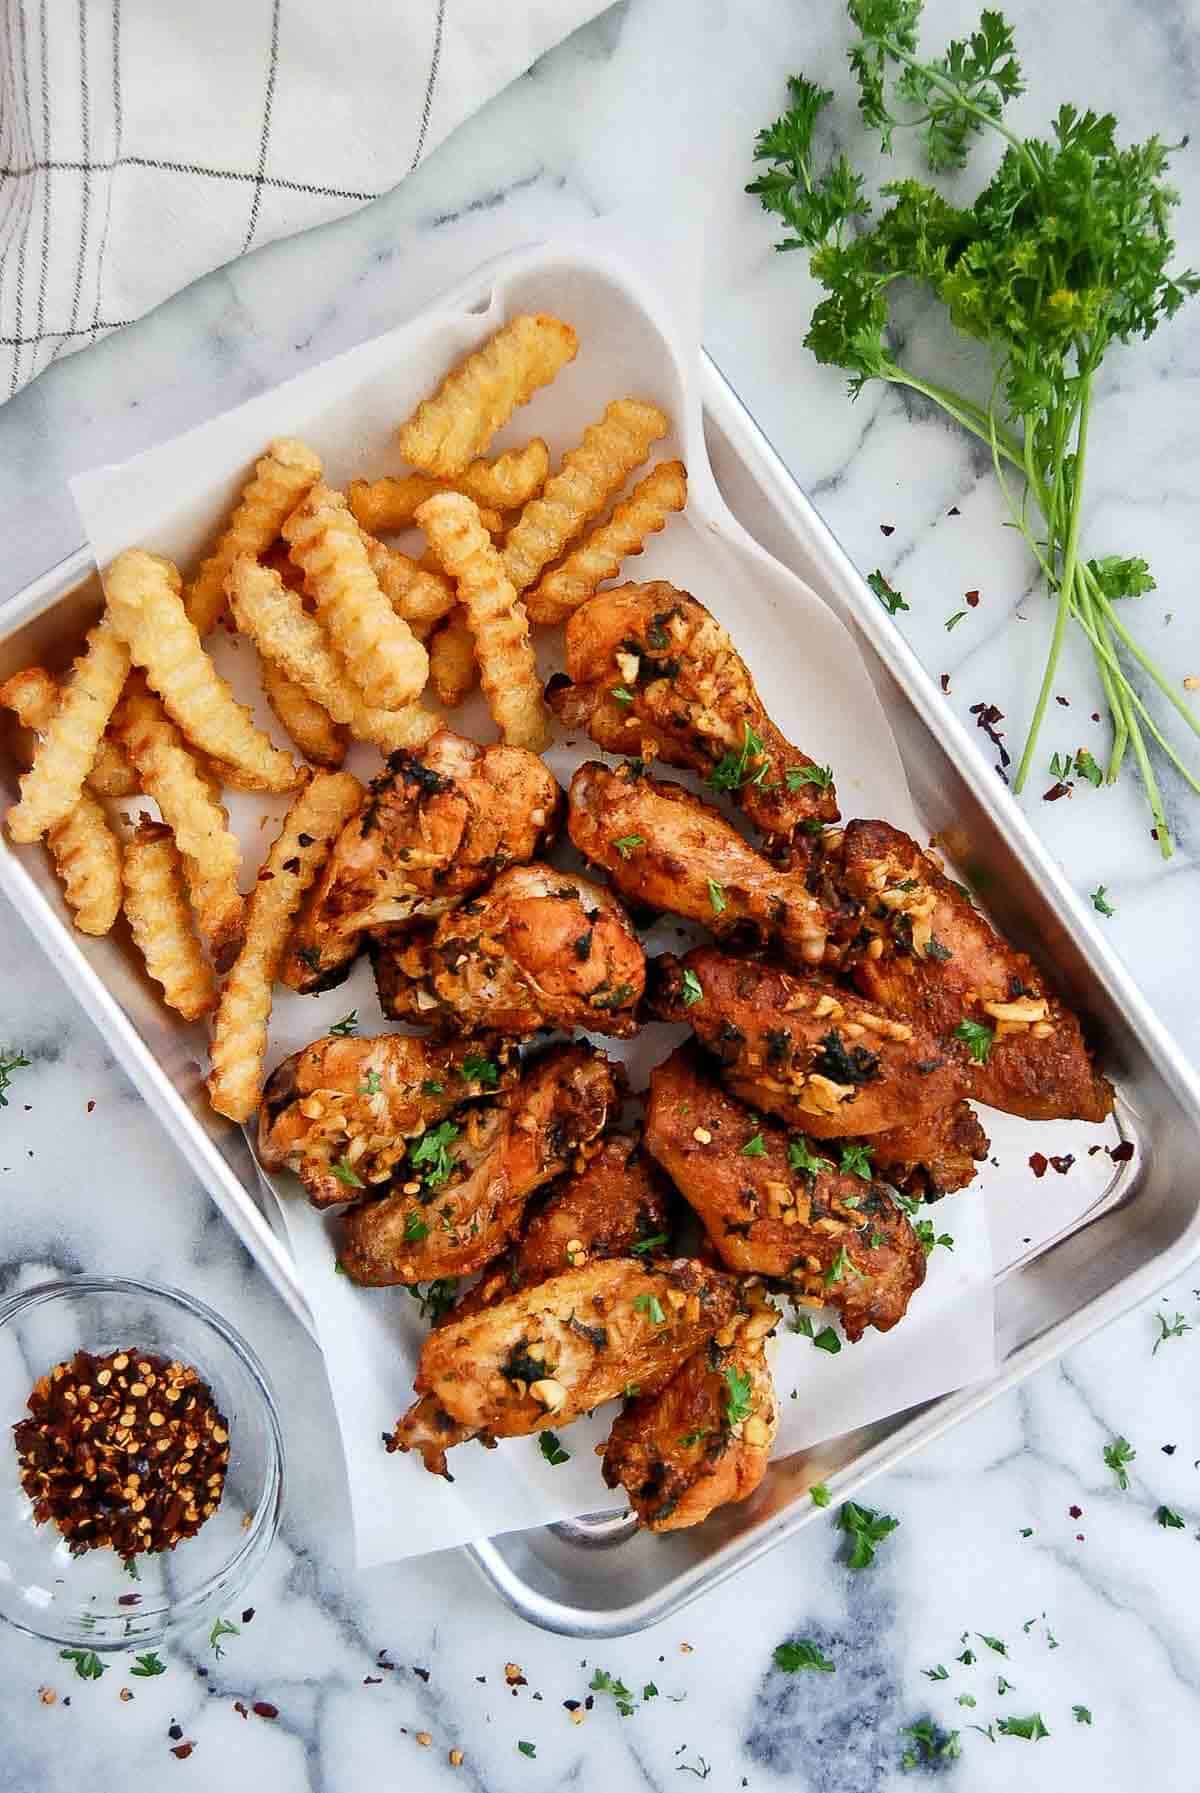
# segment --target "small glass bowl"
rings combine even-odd
[[[30,1288],[0,1303],[0,1616],[26,1632],[57,1643],[102,1650],[151,1647],[175,1630],[207,1623],[223,1612],[265,1558],[275,1537],[281,1511],[284,1453],[277,1408],[262,1366],[246,1342],[213,1310],[182,1291],[134,1279],[82,1276]],[[21,1483],[11,1427],[28,1415],[27,1398],[38,1378],[82,1348],[98,1355],[124,1349],[148,1351],[195,1367],[230,1426],[230,1460],[221,1504],[195,1536],[164,1552],[140,1554],[129,1571],[112,1548],[97,1548],[75,1556],[52,1520],[38,1525]]]

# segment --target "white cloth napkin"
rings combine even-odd
[[[0,0],[0,403],[58,358],[137,318],[190,281],[252,248],[347,212],[395,186],[459,123],[610,0],[318,0],[207,0],[200,6],[161,0]]]

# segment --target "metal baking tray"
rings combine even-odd
[[[580,1637],[622,1635],[657,1622],[784,1540],[817,1515],[806,1490],[821,1479],[839,1501],[1146,1296],[1200,1254],[1200,1216],[1188,1169],[1200,1150],[1200,1081],[1100,936],[1056,866],[839,546],[716,366],[704,357],[700,377],[707,447],[720,492],[745,530],[818,593],[854,634],[896,739],[918,812],[958,865],[969,867],[996,920],[1017,943],[1035,951],[1104,1043],[1104,1066],[1119,1087],[1118,1115],[1105,1143],[1128,1138],[1135,1155],[1119,1165],[1101,1157],[1071,1185],[1046,1184],[1038,1222],[998,1228],[996,1291],[997,1371],[987,1381],[773,1462],[760,1491],[746,1504],[724,1509],[697,1530],[654,1537],[636,1531],[622,1512],[502,1536],[469,1548],[494,1590],[521,1616],[545,1628]],[[202,1086],[202,1039],[166,1016],[119,937],[95,942],[71,931],[51,867],[40,849],[14,849],[0,844],[0,884],[284,1300],[311,1331],[310,1318],[271,1195],[263,1190],[245,1135],[209,1111]],[[81,548],[0,609],[0,677],[36,659],[58,665],[100,606],[92,555]],[[1005,1137],[1016,1149],[1045,1148],[1041,1131]],[[15,796],[15,772],[7,758],[0,768],[0,795]]]

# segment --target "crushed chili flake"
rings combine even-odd
[[[1055,702],[1062,707],[1070,707],[1070,700],[1065,696],[1056,694]]]
[[[248,1719],[249,1712],[243,1700],[239,1699],[234,1702],[234,1711],[245,1720]]]
[[[142,1553],[162,1551],[195,1534],[220,1504],[229,1459],[228,1424],[196,1370],[178,1361],[131,1349],[100,1356],[81,1350],[40,1378],[27,1399],[30,1416],[13,1426],[21,1480],[38,1524],[53,1520],[75,1555],[97,1547],[112,1547],[127,1562]]]
[[[1069,1516],[1076,1520],[1080,1519],[1083,1515],[1083,1510],[1078,1504],[1074,1504],[1069,1507]]]
[[[369,1675],[364,1677],[363,1681],[363,1685],[378,1685],[382,1684],[382,1677]]]
[[[958,517],[961,513],[959,507],[956,505],[951,507],[947,514],[950,517]]]
[[[1043,794],[1043,800],[1047,802],[1055,802],[1062,798],[1071,796],[1073,791],[1073,784],[1059,781]]]
[[[86,1112],[90,1114],[94,1111],[96,1104],[95,1100],[89,1100],[86,1105]]]
[[[241,1625],[248,1625],[253,1619],[255,1615],[255,1610],[252,1606],[243,1610],[241,1614]]]
[[[1004,745],[1002,733],[996,729],[996,724],[1005,719],[1004,714],[996,705],[980,702],[970,706],[970,713],[975,716],[977,726],[984,731],[988,738],[1000,753],[1000,765],[998,769],[1002,771],[1011,764],[1011,757]]]
[[[260,1717],[267,1720],[275,1720],[279,1715],[277,1706],[265,1701],[255,1701],[252,1707],[253,1712]]]
[[[964,596],[966,604],[971,608],[977,607],[980,601],[980,593],[978,589],[973,589],[965,592]]]
[[[1166,1444],[1161,1447],[1162,1453],[1169,1456],[1174,1455],[1177,1447],[1173,1444]]]
[[[1064,1154],[1051,1156],[1049,1162],[1056,1172],[1061,1175],[1066,1175],[1072,1167],[1075,1161],[1074,1154]]]
[[[431,1670],[413,1665],[412,1672],[425,1683],[429,1683]]]
[[[950,694],[950,675],[946,673],[941,673],[940,678],[941,688],[944,694]]]
[[[1028,1159],[1029,1166],[1035,1176],[1040,1179],[1045,1175],[1049,1165],[1049,1160],[1045,1155],[1039,1152],[1033,1152]]]
[[[879,526],[881,534],[889,538],[895,531],[895,525],[881,523]]]
[[[1109,1156],[1114,1163],[1127,1161],[1133,1158],[1134,1152],[1134,1145],[1132,1141],[1126,1140],[1114,1147],[1109,1149]]]
[[[168,1727],[168,1736],[175,1741],[181,1740],[183,1736],[183,1730],[181,1725],[176,1720]]]
[[[189,1740],[178,1744],[173,1747],[171,1751],[172,1755],[181,1760],[186,1760],[193,1752],[195,1746],[194,1742]]]
[[[1100,712],[1091,712],[1091,720],[1098,723],[1101,719]]]

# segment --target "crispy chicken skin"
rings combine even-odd
[[[567,683],[552,683],[546,696],[566,725],[585,728],[603,750],[698,770],[718,789],[729,790],[756,828],[768,836],[789,837],[808,820],[831,822],[839,817],[835,792],[806,755],[790,745],[765,711],[750,674],[723,626],[693,596],[662,581],[622,586],[600,592],[571,615],[565,631]],[[816,769],[816,782],[787,777]]]
[[[374,1037],[324,1036],[282,1062],[268,1079],[259,1116],[258,1147],[265,1169],[289,1168],[298,1174],[314,1206],[323,1207],[351,1200],[360,1192],[350,1174],[366,1189],[390,1181],[410,1139],[439,1122],[464,1101],[495,1093],[515,1082],[520,1065],[505,1042],[486,1041],[443,1043],[396,1034]],[[481,1067],[486,1082],[466,1072]]]
[[[633,1247],[646,1240],[664,1241],[669,1232],[669,1185],[634,1136],[616,1135],[604,1139],[582,1170],[559,1180],[536,1211],[526,1209],[521,1238],[457,1303],[450,1325],[567,1269],[609,1257],[630,1255]],[[387,1445],[389,1451],[419,1450],[426,1470],[452,1480],[446,1465],[446,1450],[478,1435],[445,1412],[433,1395],[421,1396],[400,1419]]]
[[[895,1128],[872,1136],[870,1141],[875,1167],[889,1183],[911,1196],[933,1200],[967,1186],[975,1177],[977,1164],[986,1159],[990,1148],[989,1139],[970,1105],[964,1101],[922,1117],[909,1126]]]
[[[380,1002],[386,1014],[453,1033],[486,1030],[510,1036],[528,1035],[541,1027],[583,1028],[625,1038],[637,1031],[636,1009],[644,990],[644,954],[624,909],[607,891],[581,877],[536,862],[507,868],[488,888],[439,920],[431,933],[416,937],[400,929],[372,945]]]
[[[799,1294],[837,1308],[848,1340],[858,1340],[869,1325],[886,1332],[902,1318],[912,1295],[925,1279],[925,1254],[905,1214],[882,1185],[839,1170],[817,1144],[768,1121],[728,1094],[693,1045],[680,1048],[651,1074],[645,1144],[699,1216],[722,1261],[734,1272],[761,1274],[788,1282]],[[763,1152],[746,1156],[745,1144],[761,1137]],[[796,1167],[798,1155],[819,1165],[815,1171]]]
[[[740,1099],[819,1138],[857,1137],[911,1124],[960,1100],[967,1080],[962,1047],[956,1041],[942,1046],[916,1021],[900,1022],[823,978],[801,978],[755,961],[733,958],[712,947],[697,947],[680,959],[665,954],[652,963],[648,1007],[659,1019],[687,1022],[718,1062],[722,1079]]]
[[[618,1395],[633,1381],[645,1388],[660,1386],[682,1362],[729,1322],[737,1307],[737,1291],[731,1278],[687,1259],[646,1264],[633,1257],[598,1261],[567,1271],[461,1321],[450,1321],[427,1337],[414,1386],[419,1394],[431,1394],[454,1420],[497,1437],[529,1434],[549,1425],[560,1427]]]
[[[624,1486],[641,1526],[657,1532],[686,1528],[703,1521],[719,1506],[747,1499],[764,1478],[778,1423],[778,1403],[765,1352],[766,1340],[778,1322],[778,1313],[758,1289],[749,1289],[747,1308],[703,1350],[696,1352],[657,1393],[641,1394],[629,1400],[614,1425],[603,1453],[603,1476],[608,1487]]]
[[[865,995],[946,1040],[964,1020],[989,1027],[995,1035],[986,1064],[969,1064],[969,1094],[988,1105],[1032,1120],[1073,1119],[1100,1122],[1112,1111],[1113,1089],[1092,1065],[1077,1018],[1053,995],[1033,961],[1007,944],[937,864],[906,835],[882,821],[854,821],[844,832],[841,875],[846,890],[863,905],[862,924],[880,944],[879,956],[863,955],[854,967],[854,979]]]
[[[605,869],[618,892],[627,899],[698,921],[719,937],[739,932],[777,941],[788,957],[808,965],[822,962],[826,936],[824,912],[807,887],[803,873],[781,871],[753,850],[719,812],[676,784],[654,780],[627,766],[615,772],[598,762],[589,762],[577,770],[570,787],[568,825],[572,842],[589,860]]]
[[[487,883],[507,864],[524,862],[545,851],[555,836],[561,812],[561,791],[540,758],[524,749],[498,745],[485,747],[441,729],[419,753],[401,751],[390,755],[385,772],[373,781],[360,812],[346,824],[293,932],[281,980],[296,991],[313,992],[340,982],[357,954],[364,929],[440,916]]]
[[[566,1168],[573,1155],[597,1140],[623,1085],[617,1069],[585,1043],[555,1046],[535,1061],[516,1086],[491,1104],[467,1108],[458,1121],[443,1125],[436,1150],[423,1152],[418,1138],[406,1164],[395,1168],[403,1186],[378,1199],[358,1203],[341,1218],[339,1259],[344,1270],[357,1283],[369,1286],[407,1284],[470,1274],[497,1257],[517,1229],[528,1196]]]

